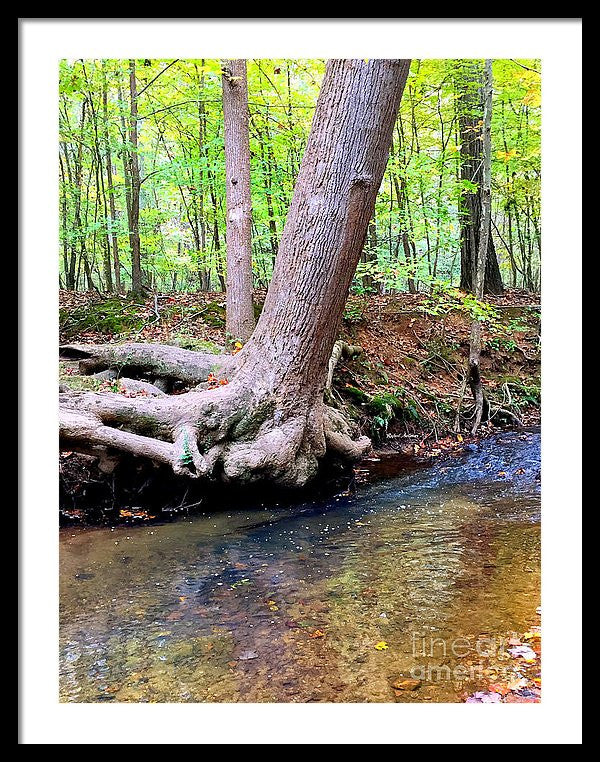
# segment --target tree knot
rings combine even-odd
[[[351,183],[351,187],[354,188],[364,189],[371,188],[374,184],[374,178],[370,175],[362,175],[354,178]]]

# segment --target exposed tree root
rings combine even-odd
[[[338,410],[324,404],[321,396],[316,399],[282,400],[274,390],[261,383],[261,378],[249,379],[248,368],[236,378],[236,356],[214,356],[170,347],[132,344],[95,346],[71,345],[61,348],[62,357],[79,358],[85,372],[97,371],[101,377],[112,377],[125,370],[149,377],[174,379],[197,387],[183,394],[167,395],[154,385],[132,379],[120,379],[122,384],[133,391],[140,385],[147,395],[130,397],[110,392],[64,392],[60,394],[60,432],[62,445],[67,449],[90,453],[108,452],[104,469],[109,469],[116,452],[127,452],[171,467],[175,474],[195,479],[220,480],[242,484],[265,479],[285,487],[303,487],[316,476],[320,462],[329,451],[338,460],[355,461],[372,446],[368,438],[358,436],[357,428]],[[232,378],[229,383],[214,389],[197,389],[210,372],[223,374],[225,367]],[[337,361],[344,351],[342,347],[336,351]],[[336,363],[330,363],[331,375]],[[360,348],[350,347],[352,354]]]
[[[325,387],[326,391],[330,391],[332,386],[334,373],[337,365],[341,359],[345,358],[349,359],[362,353],[362,347],[355,345],[351,345],[344,341],[339,340],[336,341],[329,361],[327,379]]]
[[[223,377],[235,364],[235,357],[230,355],[218,355],[196,352],[171,346],[156,344],[133,343],[120,345],[109,344],[97,345],[82,345],[74,344],[60,346],[60,358],[79,360],[80,372],[86,376],[108,370],[116,371],[119,376],[128,374],[135,378],[142,375],[155,379],[177,380],[189,386],[193,386],[205,381],[211,372]]]

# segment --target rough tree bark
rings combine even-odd
[[[477,299],[483,299],[486,269],[486,261],[491,254],[488,241],[491,236],[490,228],[491,216],[491,124],[493,89],[492,62],[489,58],[485,63],[484,107],[481,156],[482,166],[482,179],[480,183],[481,213],[474,277],[474,293]],[[475,403],[475,411],[472,429],[472,434],[476,433],[483,418],[487,416],[489,405],[486,400],[482,385],[480,366],[481,344],[481,322],[475,317],[471,324],[468,380]]]
[[[482,213],[482,139],[483,94],[481,84],[481,69],[478,61],[466,61],[461,65],[458,84],[459,96],[457,104],[459,125],[461,166],[460,174],[461,180],[479,185],[478,191],[474,193],[465,193],[463,197],[460,221],[461,235],[461,267],[460,288],[469,292],[475,293],[475,272],[480,237]],[[503,285],[492,235],[490,230],[491,216],[486,231],[488,249],[486,259],[484,293],[499,294],[503,292]]]
[[[359,436],[340,411],[326,405],[323,398],[332,355],[350,283],[358,262],[388,156],[394,123],[409,68],[409,60],[333,60],[328,63],[281,242],[271,285],[261,315],[252,337],[238,354],[224,358],[151,345],[63,348],[62,353],[82,356],[87,373],[117,366],[131,374],[153,379],[186,378],[189,385],[208,376],[208,370],[229,383],[207,391],[202,384],[181,395],[125,398],[115,393],[69,393],[61,395],[61,437],[64,447],[88,452],[125,451],[171,466],[177,474],[243,483],[264,479],[290,487],[303,486],[317,474],[320,461],[327,453],[345,460],[357,459],[370,448],[370,440]]]
[[[231,337],[245,341],[250,337],[255,325],[252,297],[252,251],[251,247],[252,219],[250,184],[250,162],[246,60],[231,60],[224,63],[222,77],[226,172],[227,234],[227,289],[226,330]]]

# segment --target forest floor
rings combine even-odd
[[[464,372],[468,355],[471,318],[464,295],[455,290],[441,296],[401,294],[351,296],[346,305],[341,338],[364,349],[360,355],[337,365],[330,402],[344,407],[374,443],[377,465],[371,464],[367,479],[386,475],[388,458],[392,469],[398,469],[398,458],[428,462],[466,447],[475,440],[469,435],[472,404],[469,390],[464,391]],[[153,342],[173,344],[187,349],[217,352],[234,352],[235,347],[225,335],[225,297],[223,293],[173,293],[153,295],[144,300],[100,294],[60,291],[60,343]],[[484,437],[505,426],[536,426],[540,420],[540,296],[510,289],[504,295],[487,299],[492,309],[483,329],[481,364],[485,392],[492,405],[492,418],[482,426],[477,438]],[[77,362],[60,361],[60,383],[74,389],[110,390],[132,395],[121,385],[79,375]],[[255,293],[256,313],[259,314],[265,293]],[[62,454],[61,467],[68,470]],[[458,410],[461,431],[456,427]],[[361,469],[357,469],[357,480],[361,481]]]

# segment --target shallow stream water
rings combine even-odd
[[[74,702],[455,702],[485,683],[486,669],[502,667],[502,639],[535,623],[540,599],[540,439],[537,431],[504,432],[449,460],[361,488],[354,494],[292,506],[217,511],[161,524],[108,528],[65,528],[60,530],[60,700]],[[391,685],[400,678],[418,681],[417,689],[394,691]]]

